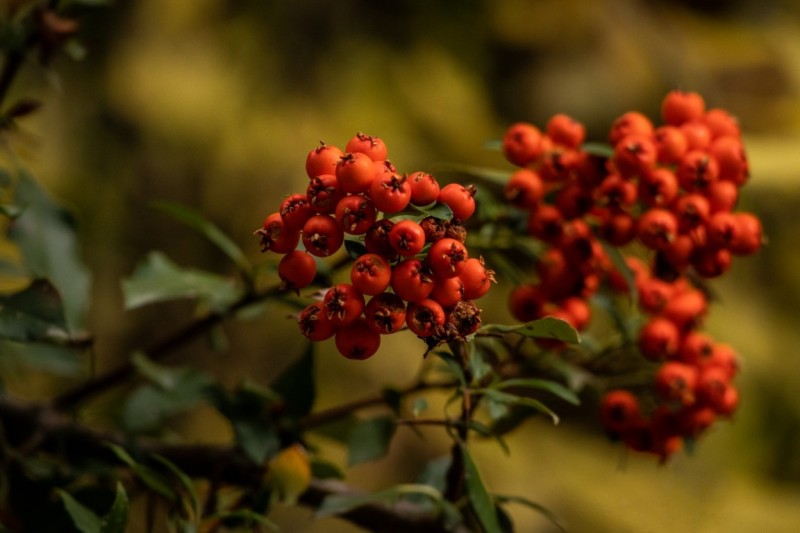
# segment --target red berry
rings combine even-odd
[[[712,214],[713,213],[724,211],[732,211],[735,207],[738,200],[739,190],[737,185],[730,181],[717,180],[709,185],[703,193],[708,198]]]
[[[657,153],[655,145],[651,137],[640,135],[628,135],[616,144],[614,148],[614,152],[613,163],[619,174],[625,178],[630,179],[643,176],[650,172],[655,166],[657,158]]]
[[[494,275],[494,271],[486,267],[483,258],[474,258],[467,259],[459,276],[463,284],[463,296],[465,300],[473,300],[481,298],[489,291],[492,283],[496,282]]]
[[[316,275],[317,269],[316,262],[312,256],[306,252],[296,250],[292,250],[285,255],[278,264],[278,273],[286,288],[296,290],[309,286],[313,281]]]
[[[346,193],[354,194],[364,192],[368,190],[375,176],[375,170],[372,159],[364,153],[357,152],[355,153],[348,153],[343,156],[337,164],[335,172],[340,189]]]
[[[374,297],[367,303],[364,311],[364,315],[367,323],[373,330],[381,334],[390,334],[399,331],[405,323],[406,313],[406,307],[401,297],[394,293],[384,292]]]
[[[433,290],[430,295],[430,298],[438,302],[444,308],[448,308],[453,306],[464,299],[464,285],[462,281],[458,276],[453,278],[441,279],[436,280]]]
[[[690,193],[679,198],[675,203],[673,207],[673,211],[678,220],[679,230],[685,233],[699,226],[705,225],[708,221],[710,216],[710,204],[706,197],[697,193]]]
[[[471,186],[467,187],[456,183],[451,183],[442,187],[438,196],[438,201],[448,206],[453,213],[454,218],[462,220],[466,220],[471,217],[476,208],[474,196],[475,192],[475,188]]]
[[[342,246],[344,239],[344,231],[334,218],[326,215],[315,215],[308,220],[303,227],[302,241],[308,252],[316,256],[325,257],[334,253]]]
[[[430,274],[421,261],[415,258],[410,258],[398,263],[392,270],[392,278],[391,282],[392,290],[405,301],[412,302],[416,302],[428,298],[434,287],[434,282]]]
[[[689,148],[689,143],[684,132],[678,127],[669,125],[665,125],[656,129],[654,133],[657,152],[657,162],[663,164],[676,164]]]
[[[662,117],[667,124],[678,126],[689,121],[702,119],[705,112],[705,103],[701,95],[695,92],[686,92],[675,90],[669,92],[662,101],[661,110]]]
[[[400,176],[394,173],[386,173],[375,178],[372,182],[369,189],[369,194],[377,210],[387,214],[392,214],[400,212],[407,207],[411,200],[412,191],[406,175]]]
[[[365,306],[364,296],[351,284],[338,284],[328,290],[323,299],[324,310],[331,323],[338,327],[352,323],[361,315]]]
[[[706,150],[711,142],[711,132],[704,122],[697,120],[683,123],[679,128],[686,138],[688,146],[688,150]]]
[[[679,191],[679,184],[674,172],[666,168],[661,167],[654,169],[646,175],[640,176],[638,188],[638,198],[645,204],[650,207],[664,207],[670,205],[677,196]]]
[[[654,129],[651,120],[641,113],[634,111],[626,113],[614,121],[612,125],[609,137],[611,144],[615,146],[625,137],[632,135],[638,135],[646,137],[653,137]]]
[[[615,433],[625,433],[641,422],[641,412],[638,399],[631,392],[624,390],[612,390],[603,395],[600,407],[600,415],[604,426],[609,430]]]
[[[665,401],[676,402],[682,405],[690,405],[694,403],[695,399],[695,391],[698,378],[697,368],[684,363],[671,361],[663,364],[656,373],[655,380],[655,388],[658,395]]]
[[[738,137],[725,136],[715,139],[708,150],[711,155],[717,161],[719,168],[719,179],[732,182],[740,187],[747,181],[749,172],[748,162],[742,142]]]
[[[541,317],[546,296],[538,286],[529,283],[516,286],[511,292],[509,296],[509,306],[512,316],[517,320],[521,322],[528,322]]]
[[[381,161],[386,160],[388,152],[387,148],[383,140],[378,137],[372,136],[359,132],[352,138],[348,142],[345,147],[345,152],[356,153],[362,153],[366,155],[374,161]]]
[[[339,188],[336,176],[332,174],[324,174],[315,177],[310,180],[306,193],[309,203],[314,211],[319,214],[333,214],[338,203],[344,196],[344,192]]]
[[[420,337],[428,337],[441,334],[446,318],[445,313],[441,305],[433,299],[425,299],[415,303],[413,303],[408,306],[406,317],[406,322],[410,331]]]
[[[677,352],[679,348],[680,338],[680,332],[677,326],[671,321],[665,318],[659,317],[654,317],[641,328],[638,338],[638,347],[643,356],[651,360],[661,360],[673,357]]]
[[[740,134],[740,129],[737,120],[729,112],[722,109],[709,109],[703,118],[711,133],[714,139],[721,137],[728,136],[739,138]]]
[[[371,226],[366,233],[364,243],[368,252],[378,254],[391,261],[395,259],[398,255],[397,251],[393,247],[389,241],[389,234],[394,226],[394,222],[388,219],[380,219]]]
[[[310,340],[315,341],[320,341],[328,339],[334,335],[336,328],[328,318],[322,302],[316,302],[306,307],[299,315],[298,322],[301,333]]]
[[[353,235],[361,235],[365,233],[372,227],[376,220],[377,216],[376,208],[371,199],[360,195],[347,195],[338,202],[335,212],[335,219],[342,228],[344,232]]]
[[[305,166],[308,177],[311,178],[326,174],[334,174],[336,165],[343,155],[342,151],[338,148],[321,142],[319,147],[316,148],[308,153]]]
[[[267,216],[264,221],[261,227],[253,233],[259,237],[261,252],[269,250],[280,254],[284,254],[294,249],[298,245],[300,238],[300,234],[299,230],[286,227],[280,213],[276,212]]]
[[[555,243],[562,235],[564,227],[564,218],[561,212],[557,207],[548,204],[544,204],[531,212],[528,218],[527,225],[527,230],[530,235],[549,243]]]
[[[544,197],[544,184],[539,174],[527,168],[523,168],[513,173],[506,184],[504,190],[504,197],[514,206],[524,209],[532,209],[536,208]]]
[[[652,208],[641,215],[638,222],[637,229],[637,235],[644,245],[651,249],[658,250],[665,248],[670,242],[674,240],[678,230],[678,221],[674,214],[667,210],[659,208]]]
[[[367,295],[378,295],[388,288],[391,280],[391,267],[388,261],[379,255],[367,253],[360,256],[355,260],[351,269],[350,277],[352,285],[361,293]]]
[[[367,323],[364,318],[359,318],[348,325],[338,328],[335,335],[335,344],[339,352],[348,359],[361,360],[367,359],[376,353],[380,345],[380,334],[372,329]]]
[[[740,212],[734,214],[737,228],[735,237],[732,242],[730,248],[731,252],[736,255],[750,255],[759,250],[762,245],[763,239],[762,228],[761,223],[758,217],[751,213],[745,212]]]
[[[466,248],[463,243],[455,239],[449,238],[444,238],[432,244],[426,259],[426,263],[436,277],[441,279],[455,277],[459,275],[463,270],[468,257],[468,253]]]
[[[695,365],[703,364],[712,356],[715,344],[714,339],[708,334],[702,331],[694,330],[686,334],[682,341],[678,354],[679,359],[684,362]]]
[[[437,200],[440,190],[440,186],[434,176],[426,172],[417,171],[408,176],[408,180],[411,190],[411,203],[418,206],[423,206],[431,204]]]
[[[557,114],[550,118],[546,126],[546,132],[554,144],[574,149],[579,147],[583,142],[585,138],[585,127],[573,118],[565,114]]]
[[[425,245],[425,233],[422,227],[416,222],[412,220],[403,220],[394,224],[389,233],[388,239],[390,244],[401,256],[410,257],[420,253]]]
[[[698,150],[694,150],[686,153],[681,159],[676,170],[676,176],[681,187],[687,191],[704,191],[712,183],[718,179],[719,175],[719,167],[715,158],[704,151]]]
[[[290,195],[284,199],[280,206],[279,211],[285,226],[290,229],[300,230],[308,219],[314,214],[314,210],[308,200],[307,195],[297,193]]]
[[[504,134],[502,145],[502,151],[507,160],[514,165],[521,167],[527,166],[532,163],[540,157],[544,151],[543,138],[541,131],[535,126],[531,124],[520,122],[509,127]]]

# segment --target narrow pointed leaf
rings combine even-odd
[[[160,252],[151,252],[143,263],[139,265],[131,277],[123,281],[122,286],[126,309],[132,309],[158,302],[183,299],[198,299],[206,303],[215,310],[223,310],[227,308],[241,296],[241,290],[233,280],[213,273],[197,269],[179,267]]]
[[[527,337],[553,339],[571,343],[577,343],[581,341],[578,332],[570,324],[563,320],[553,317],[545,317],[540,319],[520,325],[510,325],[490,324],[482,327],[478,330],[478,334],[501,333],[513,333]]]
[[[550,380],[531,378],[520,378],[516,379],[511,379],[500,382],[491,387],[498,389],[517,388],[527,388],[547,391],[564,400],[574,405],[580,405],[580,400],[575,392],[557,382]]]
[[[83,533],[102,533],[102,519],[90,509],[79,502],[68,493],[60,489],[57,489],[65,508],[77,530]]]
[[[460,445],[464,469],[464,476],[468,500],[479,521],[487,533],[498,533],[501,531],[497,515],[494,504],[480,476],[476,466],[465,444],[461,443]]]
[[[362,422],[354,427],[348,439],[348,464],[352,466],[360,463],[377,459],[384,456],[387,452],[392,438],[397,426],[391,417],[377,417]]]
[[[125,490],[122,484],[117,482],[116,493],[114,501],[110,510],[103,518],[101,530],[102,533],[125,533],[127,528],[129,512],[129,501]]]
[[[53,201],[33,177],[24,170],[20,170],[17,175],[14,203],[22,210],[9,226],[8,237],[18,245],[23,257],[23,263],[28,269],[33,277],[48,279],[57,290],[63,303],[65,321],[70,332],[80,330],[84,322],[89,300],[89,274],[80,257],[76,224],[71,214]]]
[[[187,206],[175,203],[162,201],[154,204],[155,208],[169,215],[201,233],[227,255],[245,276],[249,276],[252,271],[252,266],[241,248],[226,234],[199,212]]]

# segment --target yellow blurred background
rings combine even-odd
[[[510,457],[491,442],[474,446],[479,466],[491,492],[522,495],[552,509],[570,532],[792,532],[800,530],[800,252],[800,5],[791,0],[636,1],[632,0],[452,0],[437,2],[206,0],[117,0],[113,5],[80,13],[86,58],[78,63],[62,58],[50,69],[28,68],[15,93],[37,95],[47,103],[41,113],[24,123],[18,146],[28,165],[76,215],[93,279],[90,328],[97,336],[95,370],[113,367],[144,339],[157,339],[192,317],[189,307],[178,305],[124,312],[119,283],[152,248],[164,251],[177,264],[233,273],[223,257],[201,237],[148,206],[155,200],[183,202],[200,210],[238,241],[255,263],[276,260],[259,254],[252,232],[286,194],[305,189],[304,156],[321,140],[342,146],[357,130],[384,138],[393,162],[407,171],[439,168],[451,162],[508,169],[499,153],[484,147],[511,123],[522,119],[540,124],[559,111],[585,122],[591,139],[603,142],[613,118],[635,108],[657,119],[661,97],[674,87],[701,92],[710,106],[726,108],[740,119],[753,174],[739,206],[761,215],[769,244],[758,256],[737,261],[729,275],[714,284],[722,297],[712,311],[707,330],[742,354],[741,408],[732,422],[718,424],[691,455],[681,454],[664,467],[649,457],[626,455],[603,436],[567,419],[558,427],[534,421],[510,438]],[[300,342],[285,308],[275,307],[263,318],[228,325],[229,351],[217,354],[201,342],[186,348],[174,361],[196,362],[231,385],[246,377],[266,383],[300,353]],[[359,365],[341,359],[330,345],[321,349],[319,407],[411,381],[419,365],[419,341],[399,336],[386,342],[377,356]],[[447,441],[431,431],[422,439],[401,428],[388,458],[352,469],[347,480],[357,486],[377,489],[412,480],[419,461],[446,453]],[[338,520],[313,521],[308,511],[281,507],[270,516],[288,532],[357,531]],[[185,438],[216,442],[230,440],[230,428],[210,410],[199,410],[182,425]],[[519,531],[553,531],[553,525],[524,507],[509,507]],[[497,322],[509,319],[501,296],[482,306]],[[344,450],[327,445],[328,458],[344,464]],[[22,384],[21,393],[35,394],[34,385]]]

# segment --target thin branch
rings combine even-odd
[[[115,464],[120,463],[106,444],[111,442],[132,452],[155,453],[167,458],[190,477],[214,480],[245,488],[258,486],[264,478],[266,467],[252,462],[239,447],[231,446],[187,444],[172,444],[143,440],[132,446],[129,440],[117,433],[97,430],[77,422],[46,405],[24,402],[7,396],[0,396],[0,424],[10,445],[17,445],[21,442],[36,442],[35,446],[28,446],[27,453],[43,450],[60,455],[73,464],[88,459]],[[440,533],[448,531],[442,523],[437,511],[404,500],[391,505],[369,503],[344,513],[340,517],[370,531]],[[319,508],[328,496],[350,496],[364,494],[339,481],[312,479],[308,488],[300,497],[300,503],[313,508]]]
[[[343,404],[340,404],[330,408],[307,415],[298,421],[298,428],[303,431],[315,428],[345,418],[350,415],[359,410],[375,406],[386,405],[388,402],[387,394],[382,393],[377,394]],[[421,380],[403,389],[396,391],[401,396],[406,396],[418,392],[437,389],[451,389],[459,384],[454,381],[432,382]]]
[[[162,361],[176,349],[202,335],[247,306],[254,304],[276,295],[279,290],[276,286],[261,293],[247,293],[229,308],[220,312],[213,312],[189,324],[148,348],[144,350],[144,355],[154,361]],[[114,369],[94,377],[73,388],[59,395],[52,400],[52,407],[61,410],[68,410],[92,397],[108,390],[124,382],[136,373],[136,368],[130,360]]]

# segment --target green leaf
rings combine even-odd
[[[461,453],[464,469],[464,475],[467,494],[470,505],[479,521],[487,533],[496,533],[501,531],[500,528],[497,515],[494,504],[480,476],[476,466],[465,444],[460,442]]]
[[[452,455],[444,455],[428,462],[416,478],[416,483],[430,486],[443,493],[446,489],[447,485],[447,474],[452,463]]]
[[[413,402],[411,411],[412,417],[417,417],[423,412],[427,410],[429,406],[427,399],[423,397],[419,397]]]
[[[158,494],[172,501],[176,500],[176,495],[161,475],[148,466],[139,463],[122,447],[113,443],[107,442],[106,445],[117,457],[121,461],[128,466],[143,484]]]
[[[227,255],[246,278],[252,274],[252,266],[241,248],[213,223],[207,219],[198,211],[184,205],[170,202],[160,201],[153,204],[155,208],[169,215],[201,233]]]
[[[383,416],[360,422],[354,427],[350,434],[348,442],[348,464],[351,466],[383,457],[386,453],[396,429],[396,424],[392,418]]]
[[[366,505],[378,504],[391,505],[408,496],[421,496],[432,502],[445,517],[446,523],[452,524],[454,519],[456,524],[460,521],[460,515],[455,507],[444,499],[440,491],[430,486],[421,484],[400,484],[385,490],[372,493],[343,495],[337,494],[327,496],[314,514],[318,518],[340,515]]]
[[[285,369],[278,377],[272,385],[272,389],[281,396],[285,405],[287,414],[293,417],[301,417],[311,412],[316,396],[314,343],[307,343],[306,348],[300,358]]]
[[[102,533],[102,519],[90,509],[79,502],[68,493],[60,489],[56,489],[75,527],[82,533]]]
[[[580,147],[580,150],[599,157],[608,159],[614,157],[614,150],[612,146],[605,143],[593,142],[585,143]]]
[[[257,464],[261,464],[270,457],[277,453],[280,448],[280,440],[276,429],[270,421],[264,418],[242,418],[233,421],[233,427],[236,441],[249,458]]]
[[[49,342],[57,344],[64,342],[69,338],[69,334],[66,330],[66,324],[60,297],[55,288],[47,280],[34,280],[29,286],[22,290],[7,296],[0,296],[0,337],[11,340],[24,342],[39,341]]]
[[[573,391],[561,384],[551,380],[531,378],[516,378],[499,382],[491,386],[496,389],[519,388],[527,388],[547,391],[557,396],[565,401],[574,405],[580,405],[580,398]]]
[[[495,389],[488,388],[486,389],[478,389],[473,392],[484,394],[489,400],[510,405],[521,405],[533,408],[542,413],[549,415],[554,424],[558,424],[560,420],[557,414],[541,402],[535,399],[511,394]]]
[[[503,504],[510,503],[515,503],[523,505],[543,515],[558,528],[562,532],[567,531],[560,523],[556,514],[544,506],[540,504],[519,496],[495,495],[496,501]]]
[[[317,457],[311,459],[311,471],[313,479],[344,479],[345,475],[343,471],[339,466],[332,462]]]
[[[62,299],[66,326],[71,331],[81,330],[88,306],[90,276],[80,258],[75,222],[69,212],[57,205],[26,171],[20,169],[18,173],[14,202],[24,210],[10,224],[8,232],[9,238],[17,244],[22,254],[23,261],[33,277],[48,279],[58,291]]]
[[[181,299],[199,299],[217,311],[223,311],[241,297],[241,288],[231,279],[209,272],[196,269],[178,267],[160,252],[151,252],[144,263],[140,264],[130,278],[123,280],[122,287],[126,309],[132,309],[158,302]]]
[[[23,210],[19,206],[11,204],[0,204],[0,214],[4,215],[12,219],[17,217],[21,214]]]
[[[170,368],[156,364],[140,354],[136,354],[132,359],[133,364],[141,374],[152,382],[139,387],[127,398],[122,410],[123,423],[129,429],[136,432],[156,430],[163,426],[166,420],[190,409],[206,398],[207,388],[213,383],[210,377],[194,368]]]
[[[470,349],[469,360],[469,367],[471,371],[473,383],[478,383],[487,375],[492,372],[492,366],[485,360],[484,355],[480,349]]]
[[[351,239],[345,239],[344,246],[349,256],[354,260],[363,255],[367,253],[366,246],[361,242],[357,240]]]
[[[513,333],[528,337],[553,339],[571,343],[580,343],[580,338],[578,332],[570,324],[563,320],[553,317],[545,317],[520,325],[509,325],[489,324],[482,327],[478,330],[478,334],[505,333]]]
[[[128,524],[129,506],[129,501],[125,490],[122,484],[118,482],[116,488],[116,493],[114,501],[110,510],[103,518],[102,522],[101,533],[125,533]]]
[[[453,216],[452,210],[445,204],[437,202],[426,206],[417,206],[410,204],[405,210],[387,217],[394,221],[410,219],[417,220],[429,217],[433,217],[444,220],[450,220]]]
[[[215,406],[232,424],[236,441],[248,457],[256,463],[261,464],[280,450],[280,441],[277,430],[269,414],[269,410],[279,402],[279,398],[272,390],[246,382],[232,393],[217,383],[206,388],[206,395],[211,404]]]
[[[4,340],[0,339],[0,361],[12,371],[19,366],[38,370],[56,375],[68,377],[74,377],[82,375],[85,371],[83,359],[77,357],[73,349],[63,347],[50,344],[30,342],[23,343]]]
[[[154,460],[164,466],[173,475],[177,478],[189,496],[190,507],[191,513],[193,517],[199,517],[201,512],[201,506],[200,499],[195,486],[190,477],[171,461],[164,457],[158,454],[152,453],[151,456]]]

